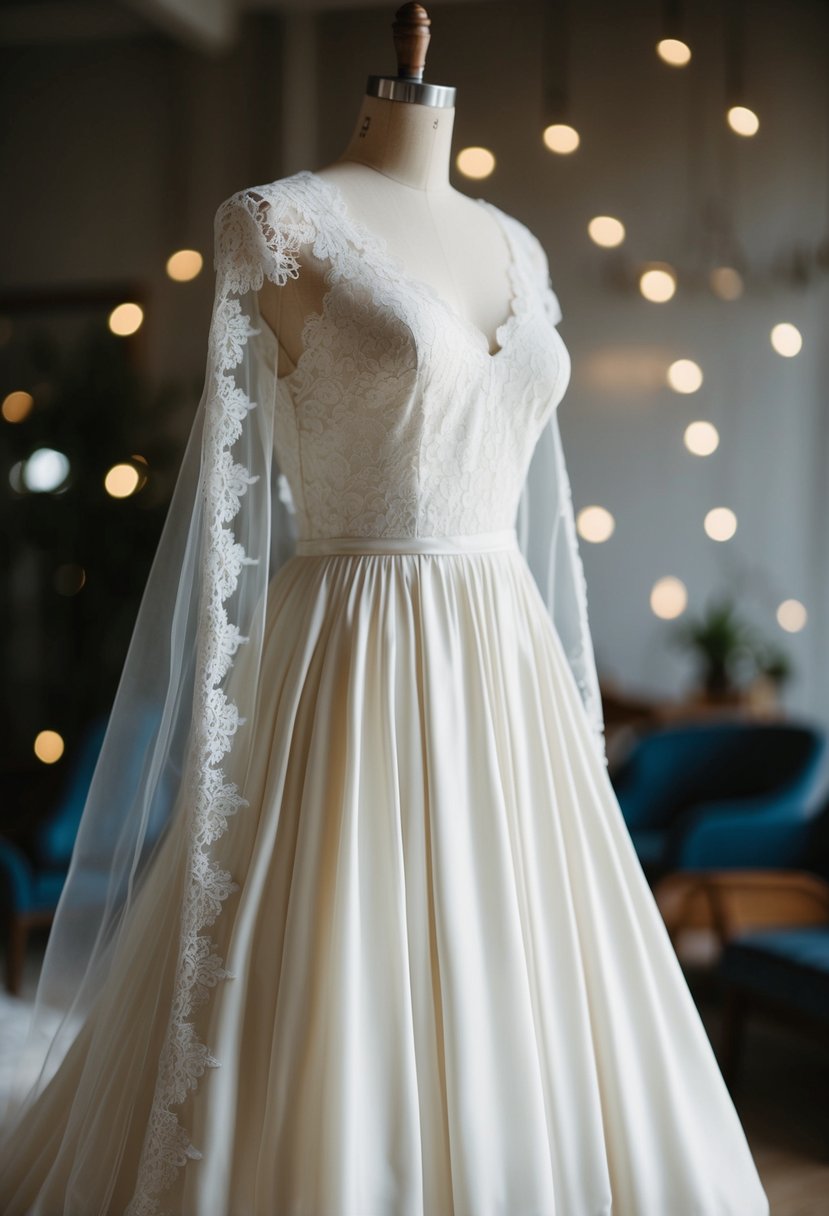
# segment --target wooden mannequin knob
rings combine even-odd
[[[420,3],[406,3],[397,10],[392,29],[398,64],[398,77],[420,81],[423,75],[427,50],[430,38],[430,20],[426,10]]]

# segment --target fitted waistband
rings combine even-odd
[[[518,548],[517,532],[514,528],[475,534],[407,537],[349,536],[318,538],[297,541],[295,551],[298,556],[314,556],[334,554],[446,554],[472,553]]]

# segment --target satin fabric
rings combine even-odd
[[[633,848],[563,651],[529,570],[518,549],[502,537],[484,551],[296,555],[271,583],[263,661],[269,672],[252,726],[257,735],[244,785],[250,800],[221,842],[221,860],[243,880],[219,924],[231,978],[214,993],[206,1035],[222,1066],[207,1072],[187,1112],[203,1159],[191,1162],[165,1206],[183,1216],[742,1216],[766,1216],[768,1205],[714,1055]],[[52,1196],[84,1196],[72,1213],[116,1212],[131,1189],[142,1127],[118,1125],[118,1089],[150,1093],[151,1078],[129,1054],[131,1018],[155,1018],[170,978],[164,926],[175,902],[178,843],[173,833],[150,879],[134,930],[130,973],[108,986],[111,1058],[100,1062],[102,1114],[96,1129],[87,1128],[73,1183],[55,1176]],[[56,1115],[77,1074],[70,1065],[36,1109],[44,1162],[61,1131]],[[115,1194],[106,1198],[94,1181],[123,1152]],[[7,1216],[26,1212],[26,1162],[13,1166],[22,1183]],[[52,1215],[49,1189],[42,1191],[34,1216]],[[244,651],[230,678],[246,679]],[[38,1153],[28,1178],[38,1181]]]
[[[236,978],[222,993],[208,1035],[224,1065],[207,1076],[196,1114],[196,1142],[208,1146],[202,1162],[188,1172],[183,1211],[330,1216],[764,1216],[769,1208],[716,1060],[630,840],[560,643],[523,557],[510,546],[494,552],[298,556],[278,575],[268,616],[284,641],[258,715],[258,771],[248,776],[262,813],[240,820],[226,864],[247,874],[227,958]]]
[[[383,536],[353,536],[310,538],[296,541],[295,554],[309,556],[349,553],[353,554],[432,553],[450,553],[479,552],[520,548],[515,528],[482,533],[447,535],[389,537]]]

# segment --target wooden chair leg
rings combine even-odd
[[[6,989],[12,995],[18,995],[21,989],[30,927],[28,920],[24,917],[12,916],[9,920],[8,925],[6,963]]]
[[[728,986],[725,990],[722,1021],[719,1062],[723,1077],[732,1096],[737,1086],[745,1023],[748,1011],[748,998],[742,990],[735,986]]]

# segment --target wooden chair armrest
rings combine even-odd
[[[722,944],[741,932],[755,928],[823,924],[829,925],[829,883],[808,871],[790,870],[734,870],[684,871],[665,876],[654,886],[654,896],[672,939],[685,929],[709,929],[716,933]]]

